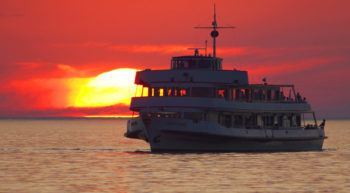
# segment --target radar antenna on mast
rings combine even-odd
[[[217,30],[219,28],[228,28],[233,29],[236,27],[232,26],[217,26],[216,17],[216,7],[214,3],[214,21],[212,23],[212,27],[195,27],[193,28],[200,29],[213,29],[212,33],[211,31],[211,36],[213,39],[213,58],[217,57],[216,56],[216,38],[217,38],[219,34]]]

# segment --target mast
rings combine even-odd
[[[219,34],[217,30],[216,32],[217,25],[216,18],[216,6],[214,3],[214,21],[212,22],[213,30],[211,33],[211,37],[213,37],[213,58],[217,57],[216,56],[216,36],[217,38]]]
[[[236,27],[232,26],[217,26],[216,17],[216,6],[214,3],[214,19],[212,23],[212,27],[195,27],[193,28],[200,29],[212,29],[211,34],[212,39],[213,37],[213,58],[216,58],[216,38],[218,37],[219,33],[217,30],[219,28],[228,28],[233,29]]]

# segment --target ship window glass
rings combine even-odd
[[[218,89],[217,94],[218,97],[221,98],[225,98],[225,89]]]
[[[173,91],[173,96],[178,96],[179,90],[178,92],[178,88],[174,88]]]
[[[249,93],[251,93],[250,90],[251,89],[245,89],[245,100],[247,101],[251,101],[251,94]]]
[[[268,115],[264,115],[266,116],[262,116],[262,120],[265,127],[272,127],[274,123],[274,116]]]
[[[152,96],[155,96],[155,88],[152,88]]]
[[[180,96],[187,96],[188,94],[188,90],[190,89],[180,89]]]
[[[232,100],[236,100],[236,89],[232,89]]]
[[[234,115],[234,126],[239,127],[243,126],[243,116],[241,115]]]
[[[149,88],[147,87],[143,87],[142,96],[143,97],[147,97],[149,93]]]
[[[259,99],[258,94],[258,90],[257,89],[253,89],[252,92],[252,98],[254,101]]]
[[[168,89],[167,90],[167,96],[181,96],[179,95],[180,93],[180,92],[178,88],[170,88]]]
[[[170,87],[167,91],[167,96],[172,96],[173,91]]]
[[[217,114],[219,113],[213,112],[209,112],[208,115],[208,121],[213,122],[217,122],[218,121],[218,117]]]
[[[283,116],[285,115],[281,114],[283,115],[279,115],[278,118],[278,126],[281,127],[283,126]]]
[[[298,115],[296,117],[296,124],[299,128],[301,125],[301,117],[302,116]]]
[[[241,96],[243,95],[241,89],[236,89],[235,93],[236,97],[235,95],[236,100],[241,100]]]
[[[144,117],[142,118],[147,117],[149,118],[154,117],[154,113],[149,113],[143,112],[142,114],[141,112],[141,117]]]
[[[232,116],[230,115],[224,115],[223,119],[224,123],[224,126],[228,128],[230,128],[232,125]]]
[[[294,126],[293,119],[293,115],[289,115],[288,118],[289,122],[289,126],[292,127]]]
[[[199,68],[210,68],[211,66],[210,60],[201,60],[199,64]]]
[[[214,90],[212,89],[214,88],[200,87],[193,87],[192,90],[192,97],[213,97]]]
[[[246,128],[256,128],[257,126],[257,115],[255,114],[251,114],[247,116],[246,117],[245,122]]]
[[[274,99],[278,101],[279,99],[280,101],[280,93],[279,89],[275,89],[274,92]]]
[[[267,91],[267,98],[269,101],[272,100],[273,92],[273,90],[269,89]]]
[[[189,68],[190,64],[189,62],[191,61],[184,61],[184,68]]]
[[[184,68],[184,61],[180,60],[182,61],[177,61],[179,62],[178,65],[178,69],[180,69]]]
[[[195,69],[196,67],[196,61],[195,60],[191,60],[190,62],[189,60],[189,68],[191,69]]]
[[[202,113],[198,112],[185,112],[184,115],[184,119],[192,120],[197,121],[201,120],[202,118]]]
[[[145,115],[149,117],[164,118],[180,118],[181,116],[179,112],[158,112],[156,113],[150,113],[147,115]]]
[[[284,115],[283,118],[283,127],[285,128],[289,128],[290,126],[290,120],[289,120],[287,115]]]
[[[159,96],[164,96],[164,90],[165,89],[161,88],[159,90]]]

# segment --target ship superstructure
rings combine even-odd
[[[213,39],[213,55],[200,55],[199,51],[195,49],[195,54],[191,56],[180,56],[171,58],[170,70],[152,70],[148,69],[138,72],[134,83],[142,87],[142,91],[139,96],[132,98],[130,109],[139,115],[129,120],[125,136],[131,138],[142,139],[149,143],[152,151],[292,151],[321,150],[325,138],[324,125],[318,126],[315,115],[306,99],[295,91],[294,85],[276,85],[268,84],[265,79],[262,84],[249,84],[247,71],[234,70],[222,70],[222,59],[216,56],[216,44],[215,40],[218,36],[217,28],[234,28],[232,27],[217,27],[215,8],[214,9],[214,18],[211,35]],[[312,121],[304,119],[306,115],[311,115]]]

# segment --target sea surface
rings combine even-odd
[[[324,142],[324,151],[306,152],[262,153],[151,153],[148,144],[140,140],[135,140],[122,137],[125,131],[127,119],[0,119],[0,193],[30,193],[65,192],[69,193],[88,192],[92,193],[115,192],[294,192],[350,192],[350,120],[329,120],[326,124],[326,133],[329,138]]]

